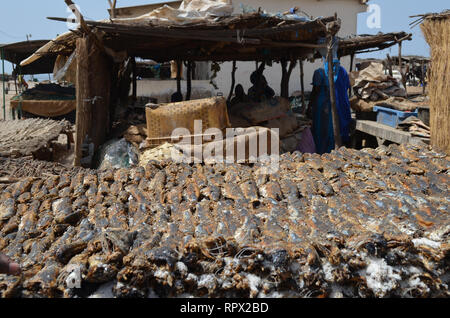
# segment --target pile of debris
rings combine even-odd
[[[358,71],[352,72],[350,74],[351,85],[355,94],[355,96],[350,100],[352,108],[356,111],[371,111],[374,106],[379,105],[381,101],[390,108],[391,108],[403,111],[416,109],[417,105],[409,101],[405,98],[407,94],[405,89],[397,79],[389,75],[385,74],[383,63],[369,62],[366,67]]]
[[[0,276],[0,296],[5,297],[86,297],[107,291],[107,295],[119,297],[167,297],[184,296],[241,297],[449,297],[449,240],[450,228],[449,207],[449,158],[425,148],[391,146],[359,151],[343,148],[323,156],[295,153],[282,155],[279,173],[268,175],[263,165],[204,165],[174,164],[170,162],[152,163],[140,168],[102,171],[81,170],[74,177],[72,171],[62,171],[57,175],[22,178],[19,182],[5,185],[0,195],[0,250],[21,264],[24,273],[19,277]],[[79,279],[82,288],[70,289],[68,283]]]
[[[374,62],[370,62],[368,66],[360,70],[351,73],[351,85],[353,88],[357,97],[369,101],[375,101],[384,100],[392,96],[401,97],[406,97],[406,90],[395,78],[385,74],[383,64]]]

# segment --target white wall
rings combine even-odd
[[[268,12],[284,12],[295,6],[315,17],[325,17],[334,15],[336,13],[342,21],[341,31],[338,35],[342,37],[350,35],[356,34],[357,30],[357,17],[358,13],[366,11],[366,6],[360,4],[359,0],[303,0],[299,1],[285,0],[233,0],[236,14],[241,12],[240,3],[251,6],[255,8],[261,7]],[[238,69],[236,73],[236,84],[241,83],[246,91],[250,88],[251,84],[249,79],[250,75],[255,69],[255,62],[237,62]],[[219,87],[218,91],[227,96],[229,92],[231,84],[231,75],[232,63],[223,63],[221,66],[221,71],[215,81]],[[274,63],[272,67],[267,67],[264,74],[266,77],[270,86],[276,91],[278,96],[280,92],[281,76],[281,67],[279,63]],[[323,64],[318,62],[312,63],[304,61],[305,87],[306,91],[311,90],[311,84],[314,71]],[[300,71],[298,66],[292,73],[290,83],[290,93],[300,90]],[[350,57],[341,59],[342,66],[348,70],[350,63]]]

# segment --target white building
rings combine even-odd
[[[342,22],[341,29],[338,36],[343,37],[357,34],[358,14],[367,11],[367,0],[275,0],[233,0],[235,13],[242,13],[241,4],[252,7],[256,9],[261,8],[268,12],[274,13],[281,12],[285,12],[294,7],[298,7],[309,15],[315,17],[323,17],[332,16],[336,13]],[[182,1],[170,1],[156,4],[127,8],[120,8],[116,9],[116,13],[117,17],[135,17],[159,7],[165,4],[178,8]],[[231,82],[231,76],[232,62],[221,64],[221,71],[215,80],[219,88],[215,93],[222,93],[225,97],[229,93]],[[251,86],[250,79],[250,75],[255,69],[255,63],[249,62],[237,62],[236,83],[241,83],[246,91]],[[264,73],[270,86],[279,94],[281,83],[281,65],[275,62],[272,67],[267,67]],[[306,91],[310,90],[314,70],[322,66],[322,61],[317,61],[314,63],[304,62],[304,73],[305,87]],[[290,81],[290,93],[300,90],[300,71],[298,65],[292,73]],[[350,57],[341,59],[342,66],[349,70],[350,62]]]
[[[366,0],[303,0],[299,1],[289,0],[235,0],[233,3],[235,8],[235,12],[241,12],[240,3],[257,8],[261,7],[268,12],[285,12],[296,6],[310,15],[316,17],[324,16],[322,17],[332,16],[336,13],[342,21],[341,29],[338,36],[343,37],[356,34],[357,32],[358,14],[367,11]],[[244,86],[245,91],[251,86],[249,76],[255,69],[255,63],[243,62],[237,62],[236,81]],[[279,94],[281,82],[281,65],[275,62],[272,67],[266,67],[265,76],[270,86]],[[231,84],[231,71],[232,67],[231,63],[224,63],[221,68],[223,70],[219,73],[216,81],[221,92],[228,94]],[[304,66],[304,71],[305,91],[311,90],[312,78],[315,70],[323,65],[320,60],[313,63],[305,61]],[[298,65],[292,73],[290,80],[290,93],[300,90],[300,71]],[[342,66],[348,70],[350,65],[350,57],[341,59]]]

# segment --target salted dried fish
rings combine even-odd
[[[446,260],[449,249],[449,190],[448,158],[429,149],[401,145],[358,151],[342,148],[322,156],[296,153],[282,155],[278,174],[267,174],[262,165],[219,164],[203,165],[175,164],[167,161],[150,163],[144,168],[105,171],[79,170],[41,177],[34,170],[32,177],[7,186],[0,195],[0,247],[4,253],[21,263],[24,273],[22,279],[7,279],[0,277],[0,293],[6,297],[62,297],[89,296],[86,285],[93,286],[109,283],[116,297],[146,297],[151,292],[163,297],[185,295],[220,297],[268,297],[280,295],[302,297],[449,297]],[[67,288],[66,280],[73,266],[79,268],[83,285],[82,292]]]

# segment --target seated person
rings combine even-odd
[[[269,87],[266,78],[262,75],[265,67],[265,63],[263,62],[257,71],[253,72],[250,78],[250,80],[253,85],[248,92],[248,97],[254,102],[260,102],[264,99],[270,99],[274,97],[275,93],[273,89]]]
[[[270,87],[269,87],[266,79],[263,75],[261,77],[256,84],[249,89],[248,95],[251,100],[255,102],[262,102],[263,99],[272,99],[275,95],[275,91]]]
[[[171,102],[174,103],[181,102],[183,101],[183,97],[181,93],[179,92],[175,92],[171,97]]]
[[[248,97],[245,93],[243,86],[240,84],[238,84],[235,89],[235,96],[231,101],[230,106],[231,104],[231,107],[235,106],[237,104],[247,102],[249,101]]]

